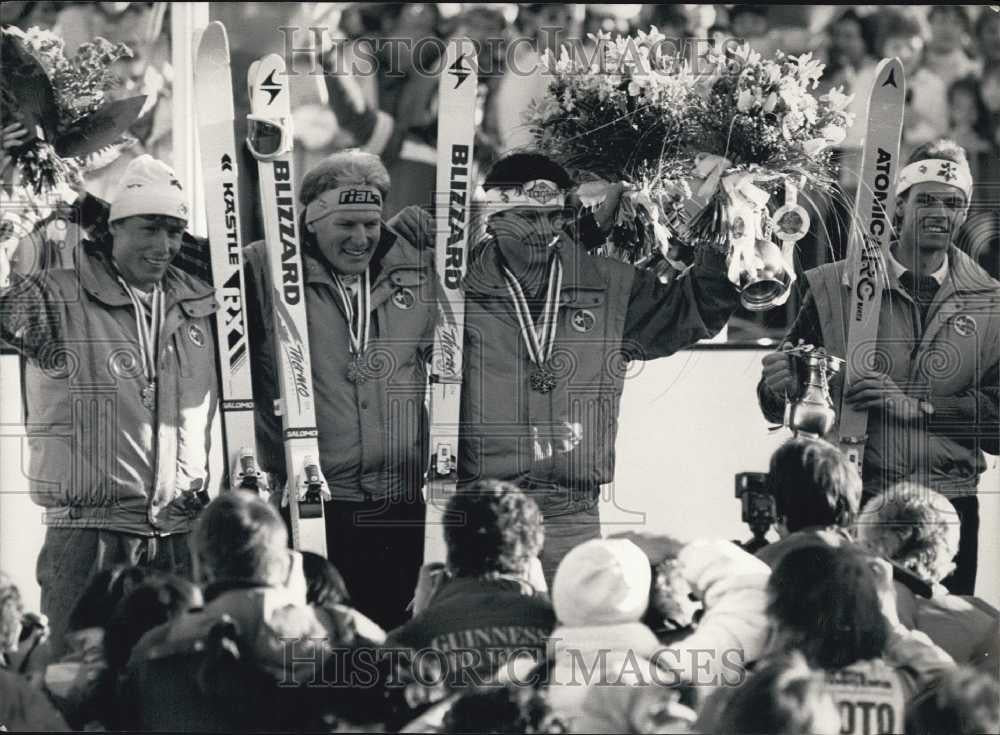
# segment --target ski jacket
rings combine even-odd
[[[301,589],[261,586],[251,582],[236,582],[215,595],[207,588],[205,609],[186,613],[146,633],[134,648],[119,689],[123,730],[220,731],[236,732],[261,729],[300,729],[295,718],[303,714],[280,696],[284,688],[290,694],[300,685],[311,685],[317,696],[328,694],[322,668],[335,641],[312,606],[305,604]]]
[[[983,452],[1000,453],[1000,370],[1000,285],[959,249],[949,248],[949,270],[928,311],[927,324],[921,327],[919,310],[894,273],[889,273],[887,287],[883,290],[878,329],[879,363],[906,394],[929,401],[936,411],[932,417],[906,422],[884,415],[874,408],[869,414],[863,472],[865,491],[878,492],[897,482],[909,480],[928,485],[947,496],[975,495],[980,475],[987,468]],[[786,339],[794,344],[800,338],[841,358],[846,355],[849,291],[841,282],[844,261],[837,261],[806,272],[810,295]],[[757,394],[766,417],[780,422],[784,401],[771,394],[761,380]],[[830,380],[831,398],[839,412],[843,383],[843,371]],[[838,443],[837,425],[826,437]]]
[[[534,591],[527,583],[509,578],[488,579],[458,578],[450,581],[437,593],[427,609],[402,626],[389,633],[386,647],[405,646],[419,656],[424,649],[432,649],[440,662],[448,664],[445,673],[449,686],[457,688],[488,682],[505,666],[509,658],[525,654],[543,657],[547,639],[555,625],[555,614],[547,597]]]
[[[567,238],[557,255],[562,259],[563,275],[556,334],[550,365],[557,378],[553,391],[539,394],[528,385],[533,369],[507,287],[498,264],[498,246],[488,241],[470,266],[465,280],[466,304],[464,363],[458,467],[460,484],[495,477],[524,485],[557,486],[595,495],[601,484],[614,480],[615,447],[620,399],[630,362],[667,356],[719,331],[737,306],[737,291],[727,279],[722,259],[706,253],[678,279],[664,285],[651,273],[611,259],[588,255],[578,243]],[[582,439],[574,450],[537,460],[532,447],[533,429],[542,434],[574,422],[582,427]]]
[[[45,271],[0,291],[0,335],[26,358],[24,385],[29,456],[28,472],[31,500],[45,508],[44,523],[55,526],[103,528],[132,534],[155,535],[187,532],[202,505],[196,495],[208,486],[210,430],[217,402],[217,367],[212,315],[218,307],[211,287],[171,265],[163,279],[165,317],[157,361],[156,412],[143,406],[140,392],[145,385],[133,305],[106,256],[80,253],[76,268]]]
[[[419,251],[386,227],[372,260],[371,291],[372,323],[368,350],[370,373],[366,382],[351,382],[346,375],[352,359],[349,347],[349,326],[328,266],[309,253],[303,253],[303,263],[309,339],[321,468],[335,500],[357,501],[420,491],[429,459],[427,418],[425,404],[428,359],[437,313],[437,284],[430,261],[431,253]],[[273,300],[265,241],[257,241],[245,249],[250,344],[253,355],[253,375],[258,445],[263,469],[284,475],[285,465],[280,418],[273,413],[273,401],[278,398],[274,329],[271,314]]]

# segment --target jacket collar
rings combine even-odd
[[[103,254],[93,255],[85,254],[81,248],[78,261],[78,272],[81,285],[90,295],[109,306],[132,306],[129,295],[118,281],[116,271],[109,257]],[[174,266],[169,266],[162,281],[167,308],[176,303],[213,296],[213,291],[211,287],[188,276]]]
[[[473,594],[488,592],[505,592],[517,594],[527,597],[539,596],[535,589],[526,581],[512,576],[504,576],[491,577],[457,577],[448,582],[433,599],[432,605]]]
[[[557,256],[561,259],[563,267],[562,291],[566,292],[581,288],[607,289],[607,284],[587,261],[592,258],[577,241],[564,232],[557,247]],[[500,255],[499,246],[495,240],[491,238],[482,242],[474,261],[470,262],[466,278],[466,286],[475,293],[484,294],[507,294],[506,285],[500,266]]]

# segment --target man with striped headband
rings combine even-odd
[[[895,241],[891,245],[878,323],[877,376],[863,377],[847,387],[844,396],[856,408],[869,410],[863,468],[865,500],[904,480],[929,486],[949,498],[961,518],[961,539],[954,573],[942,582],[953,594],[973,594],[977,567],[979,507],[976,495],[979,477],[986,468],[984,453],[1000,454],[1000,285],[953,243],[968,214],[973,182],[963,148],[949,140],[938,140],[917,148],[899,174],[896,187]],[[765,417],[780,424],[786,399],[798,397],[802,385],[791,358],[782,352],[785,347],[801,343],[822,346],[838,357],[846,356],[847,288],[842,285],[843,260],[807,272],[808,295],[780,350],[764,357],[758,396]],[[839,405],[844,386],[842,374],[830,384],[834,405]],[[837,439],[836,425],[827,438]]]
[[[466,313],[460,438],[458,462],[459,490],[479,479],[501,479],[515,483],[536,500],[545,518],[545,543],[540,559],[550,584],[560,560],[573,546],[600,535],[600,486],[613,481],[619,404],[630,362],[666,356],[719,332],[738,304],[738,293],[727,277],[725,259],[700,248],[697,262],[675,281],[664,285],[653,272],[586,253],[602,221],[607,232],[617,200],[615,194],[596,212],[597,223],[568,204],[575,183],[560,165],[541,154],[521,151],[494,163],[484,182],[487,237],[471,249],[465,285]],[[434,225],[424,225],[426,243]],[[403,210],[394,222],[406,218]]]
[[[388,630],[407,620],[406,608],[413,595],[423,554],[425,507],[422,494],[423,476],[429,462],[428,424],[424,402],[427,380],[426,362],[429,357],[437,311],[437,281],[433,274],[432,251],[421,252],[385,225],[381,215],[390,187],[390,176],[377,155],[356,148],[335,153],[306,173],[300,186],[302,255],[321,469],[333,496],[325,507],[328,558],[343,576],[354,605]],[[280,420],[270,409],[277,394],[270,278],[264,241],[246,247],[249,339],[252,353],[258,446],[264,470],[283,476],[285,467]]]

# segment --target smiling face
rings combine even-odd
[[[923,182],[914,185],[897,201],[897,210],[901,215],[900,237],[905,242],[915,246],[919,251],[945,251],[966,219],[966,198],[963,192],[957,188],[946,184],[935,182]]]
[[[167,269],[180,250],[185,221],[177,218],[159,215],[137,215],[112,222],[109,226],[113,239],[112,255],[124,279],[131,285],[145,291],[149,290],[164,277]]]
[[[340,209],[318,219],[307,225],[308,230],[315,238],[320,251],[335,271],[346,275],[363,273],[368,266],[380,237],[381,229],[381,213],[370,209]]]

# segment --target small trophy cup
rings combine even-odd
[[[791,355],[804,363],[807,369],[807,375],[803,391],[799,399],[786,403],[785,424],[797,435],[823,437],[832,429],[836,421],[836,414],[829,390],[829,376],[839,372],[845,361],[826,352],[824,348],[817,348],[811,345],[802,345],[786,351]]]

